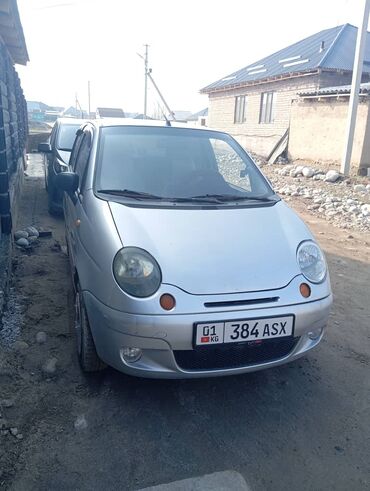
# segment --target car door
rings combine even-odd
[[[71,155],[70,164],[70,169],[79,176],[79,185],[77,191],[71,195],[65,195],[66,232],[70,256],[72,262],[75,267],[77,266],[77,261],[79,241],[79,226],[81,222],[81,215],[83,212],[82,201],[83,203],[83,195],[85,188],[85,183],[92,141],[92,133],[89,129],[85,129],[78,133]]]

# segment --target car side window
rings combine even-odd
[[[77,134],[75,141],[73,145],[69,162],[70,169],[75,172],[76,161],[81,143],[84,135],[82,132]]]
[[[85,183],[87,171],[87,166],[90,154],[91,144],[92,139],[90,132],[85,132],[80,146],[78,152],[75,165],[74,172],[78,174],[80,182],[79,188],[82,192]]]
[[[58,125],[59,124],[55,123],[51,132],[49,140],[51,147],[54,148],[55,146],[56,135],[57,131]]]

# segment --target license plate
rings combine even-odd
[[[195,324],[195,346],[201,346],[239,342],[255,341],[292,336],[294,327],[294,315],[286,315],[288,316],[277,317],[248,319],[222,322]]]

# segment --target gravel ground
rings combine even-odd
[[[345,178],[334,170],[324,170],[320,167],[287,164],[283,165],[279,164],[267,165],[262,161],[258,161],[265,175],[270,179],[276,192],[282,196],[287,202],[296,201],[304,202],[306,208],[312,215],[323,218],[336,227],[366,232],[370,231],[370,177],[351,177]],[[325,180],[328,175],[334,177],[335,182],[329,182]]]
[[[348,230],[334,227],[335,220],[316,210],[306,209],[312,201],[299,195],[289,195],[290,204],[310,226],[327,255],[335,298],[334,307],[324,340],[317,349],[301,360],[281,367],[243,376],[203,380],[174,381],[134,379],[110,369],[98,375],[84,376],[78,367],[72,326],[73,304],[67,258],[63,252],[64,223],[48,216],[46,198],[40,171],[40,157],[32,156],[20,211],[20,227],[32,225],[51,230],[54,236],[36,239],[29,250],[17,248],[14,254],[14,274],[8,314],[0,331],[0,488],[14,491],[79,490],[133,490],[220,471],[235,471],[240,473],[254,491],[319,490],[368,490],[370,486],[370,430],[369,426],[370,384],[369,284],[370,276],[369,234],[356,226]],[[339,195],[348,191],[348,186],[288,177],[289,183],[318,186]],[[265,166],[266,174],[278,179],[275,170],[284,166]]]

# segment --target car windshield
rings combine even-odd
[[[57,147],[60,150],[71,151],[73,146],[74,141],[76,136],[76,133],[80,126],[80,124],[61,124],[59,130],[58,134]]]
[[[213,202],[222,203],[251,200],[268,201],[274,197],[274,193],[253,162],[241,148],[229,135],[215,131],[207,131],[169,127],[130,127],[119,126],[102,128],[98,156],[98,161],[95,185],[97,191],[133,199],[143,200],[147,199],[186,202]]]

